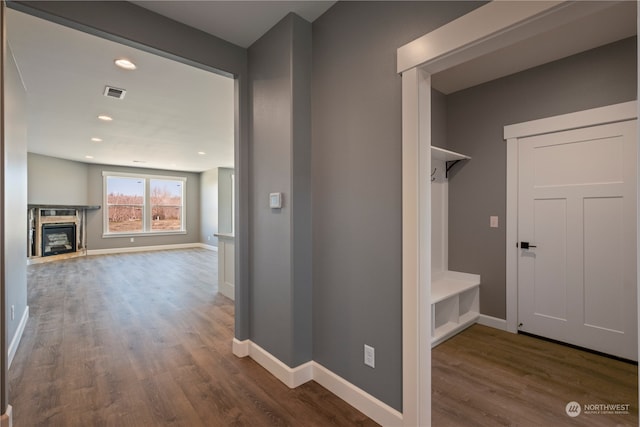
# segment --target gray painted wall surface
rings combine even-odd
[[[96,165],[92,164],[88,168],[88,204],[103,206],[100,210],[87,212],[87,246],[89,250],[177,244],[196,243],[200,241],[200,176],[196,173],[149,169],[122,167],[118,166]],[[134,236],[135,241],[130,243],[130,237],[111,237],[103,238],[103,217],[104,211],[103,200],[103,171],[166,176],[178,176],[187,178],[186,189],[186,221],[187,234],[152,236]]]
[[[4,308],[7,336],[7,345],[9,345],[16,334],[19,323],[26,309],[27,301],[26,270],[27,236],[27,120],[26,110],[27,103],[25,90],[11,52],[8,47],[6,61],[4,81],[5,92],[5,125],[4,168],[4,264],[3,268],[5,285],[6,304]],[[15,306],[15,319],[11,319],[10,311],[11,306]]]
[[[219,185],[218,168],[200,173],[200,243],[218,247],[218,238],[213,235],[218,232],[219,224],[218,204],[219,194]]]
[[[447,100],[446,95],[432,88],[431,95],[432,93],[431,102],[431,122],[432,126],[431,131],[432,141],[432,145],[441,148],[448,148],[447,135],[447,113],[446,102]]]
[[[481,2],[339,2],[313,23],[312,145],[313,231],[313,336],[314,360],[396,409],[402,411],[402,335],[401,194],[402,190],[401,139],[401,78],[396,72],[396,48],[480,6]],[[376,351],[376,366],[373,370],[363,364],[363,344],[373,345]]]
[[[309,200],[300,193],[306,184],[294,184],[294,179],[309,180],[308,153],[309,134],[308,104],[308,74],[302,75],[307,69],[308,54],[302,52],[310,49],[310,24],[291,13],[249,48],[249,67],[251,108],[250,121],[251,158],[250,267],[250,338],[287,365],[293,367],[311,359],[311,313],[310,306],[311,282],[304,279],[305,274],[310,275],[310,254],[305,245],[310,245],[310,241],[303,242],[305,227],[311,227],[305,203]],[[283,208],[269,209],[269,196],[271,192],[283,192]],[[308,303],[301,309],[294,304],[303,304]],[[309,272],[299,272],[299,267]]]
[[[88,164],[31,153],[28,153],[28,204],[77,205],[86,205],[88,198]]]
[[[221,233],[231,233],[233,224],[232,221],[232,202],[233,198],[231,193],[232,189],[232,180],[231,176],[234,174],[234,170],[229,168],[218,168],[219,189],[218,200],[218,228]]]
[[[636,99],[637,70],[635,38],[631,38],[462,91],[447,96],[447,135],[450,148],[471,156],[472,160],[457,166],[449,176],[449,269],[481,274],[482,282],[480,289],[480,310],[484,314],[502,319],[506,318],[506,230],[506,144],[503,139],[503,127],[507,125]],[[489,215],[499,215],[501,225],[496,229],[489,228]]]

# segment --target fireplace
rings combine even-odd
[[[64,224],[42,224],[42,256],[48,256],[74,252],[76,252],[76,223],[66,223]]]

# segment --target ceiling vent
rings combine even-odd
[[[126,93],[126,90],[108,86],[105,86],[104,95],[104,96],[119,99],[123,99]]]

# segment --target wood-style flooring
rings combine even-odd
[[[312,381],[292,391],[249,358],[236,358],[231,351],[233,332],[233,302],[217,293],[217,253],[206,250],[183,250],[86,257],[28,266],[28,303],[30,307],[30,319],[10,370],[9,400],[13,407],[14,427],[57,426],[122,426],[143,427],[166,426],[376,426],[374,422]]]
[[[28,300],[31,316],[11,368],[9,391],[16,427],[53,426],[131,426],[135,427],[174,426],[375,426],[374,422],[312,381],[292,391],[249,358],[237,359],[230,350],[233,333],[233,302],[217,293],[217,253],[195,249],[78,258],[28,267]],[[436,347],[432,353],[433,427],[518,426],[638,426],[637,366],[525,336],[511,334],[476,325]],[[582,414],[572,419],[565,414],[565,405],[572,400],[584,404],[630,403],[630,415]]]
[[[432,424],[436,427],[514,426],[531,427],[583,426],[587,427],[638,426],[638,366],[528,336],[512,334],[479,325],[475,325],[436,347],[432,353]],[[629,414],[605,414],[585,413],[588,404],[629,404]],[[566,405],[574,401],[582,405],[582,413],[574,418],[567,416]]]

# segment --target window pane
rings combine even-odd
[[[150,179],[150,186],[151,215],[152,221],[151,227],[152,231],[163,231],[161,230],[171,231],[182,230],[183,181],[173,180]]]
[[[143,209],[141,206],[121,205],[110,205],[108,208],[109,221],[108,222],[108,232],[113,233],[118,233],[143,232]]]
[[[107,177],[107,188],[108,220],[108,232],[112,233],[125,232],[139,232],[143,231],[144,180],[139,178],[113,177]]]

